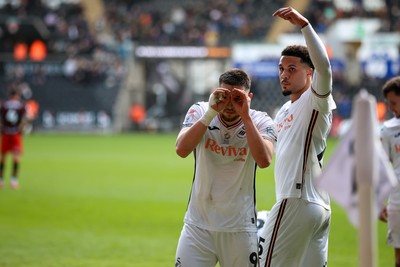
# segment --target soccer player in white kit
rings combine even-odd
[[[336,106],[332,97],[332,76],[330,64],[324,45],[305,17],[291,7],[285,7],[277,10],[273,15],[289,21],[300,28],[308,47],[300,45],[288,46],[282,51],[279,63],[279,77],[283,94],[290,96],[290,100],[281,107],[275,118],[277,141],[275,145],[276,160],[275,169],[276,202],[269,213],[265,224],[260,233],[260,262],[262,267],[320,267],[327,266],[328,241],[331,213],[329,196],[324,192],[320,192],[316,186],[314,181],[321,172],[323,156],[326,146],[326,140],[332,123],[332,111]]]
[[[258,266],[258,247],[255,185],[256,167],[264,168],[270,166],[273,156],[273,144],[276,140],[274,122],[267,113],[250,109],[250,103],[253,95],[250,91],[250,79],[246,73],[239,69],[231,69],[222,74],[219,79],[219,87],[210,95],[209,102],[200,102],[192,105],[186,115],[183,125],[176,142],[176,151],[179,156],[185,157],[193,152],[195,160],[195,167],[191,193],[186,213],[184,219],[184,225],[177,245],[175,267],[208,267],[215,266],[218,261],[221,267],[235,267]]]
[[[394,117],[384,122],[381,131],[381,140],[384,148],[393,166],[396,176],[400,181],[400,76],[389,79],[382,88],[382,91],[388,107],[390,111],[394,113]],[[390,194],[389,196],[387,205],[380,214],[380,219],[383,221],[388,223],[387,242],[388,245],[394,248],[395,254],[395,266],[400,267],[400,185],[397,185]]]

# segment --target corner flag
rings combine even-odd
[[[329,193],[330,197],[343,207],[347,212],[350,221],[354,226],[358,226],[358,201],[356,175],[356,163],[354,147],[355,139],[355,131],[353,126],[348,131],[343,137],[328,163],[324,169],[321,176],[318,180],[318,187]],[[375,142],[374,149],[379,159],[379,168],[378,181],[375,186],[376,208],[377,212],[381,211],[385,204],[388,195],[397,182],[393,169],[382,146],[379,142]],[[378,213],[375,217],[378,218]]]
[[[378,160],[378,177],[372,184],[375,197],[374,206],[374,216],[378,220],[378,212],[381,211],[392,188],[398,183],[392,167],[379,139],[377,122],[375,126],[377,128],[372,130],[364,129],[357,129],[357,121],[363,123],[364,120],[371,120],[374,118],[360,118],[360,116],[367,116],[362,112],[358,112],[354,107],[352,117],[352,125],[342,139],[327,164],[317,182],[319,188],[329,193],[330,196],[347,211],[350,222],[355,226],[359,226],[359,201],[358,194],[359,188],[356,176],[356,162],[357,164],[355,149],[356,138],[356,130],[372,135],[370,139],[372,143],[367,143],[361,144],[372,149],[372,153],[364,156],[370,157],[377,156]]]

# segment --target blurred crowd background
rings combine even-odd
[[[207,100],[210,91],[216,87],[220,73],[231,67],[242,67],[252,76],[253,108],[266,111],[272,116],[276,110],[286,99],[282,97],[277,75],[277,61],[281,50],[285,45],[303,41],[299,31],[288,23],[270,16],[277,8],[291,4],[306,16],[323,39],[331,59],[334,76],[334,96],[339,108],[335,111],[333,135],[339,134],[341,123],[351,118],[352,98],[363,88],[376,96],[379,120],[384,120],[387,114],[380,91],[382,85],[389,78],[399,74],[400,28],[400,0],[211,0],[7,0],[0,0],[0,98],[6,97],[8,87],[17,85],[28,103],[33,126],[31,131],[68,132],[105,132],[138,131],[164,132],[178,130],[189,105],[196,101]]]

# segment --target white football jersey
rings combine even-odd
[[[330,209],[329,196],[325,193],[321,192],[316,188],[314,180],[321,170],[323,157],[326,146],[326,139],[330,129],[332,118],[332,114],[331,110],[336,107],[332,96],[324,97],[317,96],[310,87],[309,89],[302,94],[300,98],[293,103],[290,101],[284,104],[277,114],[275,119],[277,139],[278,141],[275,147],[276,155],[275,170],[276,197],[278,201],[284,198],[302,198]]]
[[[239,231],[248,231],[257,232],[256,223],[256,204],[255,187],[256,163],[250,152],[246,136],[246,130],[241,120],[228,127],[217,115],[211,122],[201,141],[194,151],[195,163],[194,176],[190,198],[184,222],[209,230],[230,232]],[[250,110],[251,117],[262,137],[271,141],[275,141],[275,129],[273,121],[267,113],[254,110]],[[189,127],[202,117],[208,108],[208,102],[200,102],[192,106],[187,113],[183,125],[185,127]]]
[[[393,118],[384,122],[381,131],[381,139],[384,149],[388,156],[392,164],[395,174],[400,183],[400,118]],[[400,185],[397,185],[392,192],[389,197],[389,202],[388,204],[390,209],[400,210]]]

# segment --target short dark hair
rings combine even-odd
[[[289,45],[291,46],[287,46],[281,53],[281,56],[291,56],[298,57],[300,58],[302,63],[304,63],[313,69],[314,69],[314,66],[311,60],[307,47],[302,45]]]
[[[251,83],[251,81],[249,75],[244,71],[240,69],[236,68],[229,70],[220,75],[219,79],[219,83],[220,85],[223,83],[235,86],[242,86],[247,89],[250,89]]]
[[[390,79],[383,85],[382,90],[384,97],[386,98],[389,92],[393,92],[397,95],[400,95],[400,76],[397,76]]]

